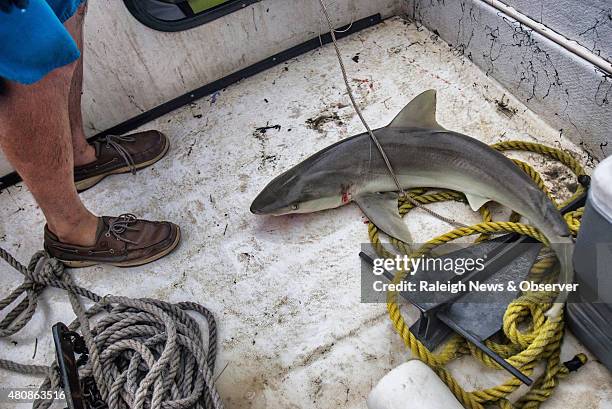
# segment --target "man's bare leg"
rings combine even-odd
[[[82,85],[82,60],[55,70],[33,85],[24,85],[7,82],[0,96],[0,146],[11,164],[20,174],[42,210],[47,220],[47,229],[44,234],[45,249],[54,257],[73,267],[81,267],[99,264],[110,264],[123,267],[142,265],[156,260],[172,252],[180,242],[180,228],[172,223],[140,220],[127,213],[118,217],[98,218],[89,211],[80,200],[75,187],[74,160],[73,147],[82,163],[93,162],[86,157],[96,151],[87,144],[83,131],[80,109],[80,96]],[[167,138],[158,131],[142,132],[132,141],[127,141],[123,150],[112,151],[110,143],[104,153],[108,158],[129,155],[133,167],[143,168],[161,159],[167,151],[169,144]],[[65,25],[82,50],[82,25],[85,10],[83,6]],[[86,181],[90,178],[99,178],[95,164],[93,168],[85,166],[78,167],[79,181]],[[123,172],[121,167],[115,168],[103,169],[103,176]],[[107,229],[106,234],[97,234],[99,228]]]
[[[75,63],[53,71],[37,83],[30,85],[7,83],[5,93],[0,96],[0,147],[12,165],[20,175],[35,198],[46,218],[49,229],[63,242],[85,246],[94,244],[99,219],[83,205],[76,191],[73,178],[73,151],[68,108],[68,96]]]
[[[81,108],[81,100],[83,81],[83,55],[84,51],[83,34],[84,19],[87,5],[82,5],[74,16],[65,23],[65,27],[71,34],[82,54],[76,64],[72,78],[69,97],[69,115],[72,140],[74,164],[77,168],[75,174],[75,182],[79,190],[85,190],[93,186],[111,174],[132,172],[151,165],[162,158],[169,149],[169,139],[159,132],[155,131],[142,131],[129,135],[133,141],[119,141],[123,152],[129,152],[131,156],[129,160],[121,154],[115,158],[117,166],[113,168],[105,168],[105,164],[109,163],[108,152],[102,153],[88,143],[84,132]],[[108,143],[104,146],[109,147]]]
[[[72,77],[68,102],[68,106],[73,149],[74,165],[79,166],[93,162],[96,158],[96,153],[94,148],[87,142],[83,127],[82,113],[81,108],[81,101],[83,78],[83,56],[84,52],[83,41],[83,31],[84,19],[86,12],[86,5],[82,5],[76,13],[65,24],[66,29],[70,32],[78,47],[81,52],[81,56],[74,66],[74,71]]]

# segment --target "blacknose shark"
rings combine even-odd
[[[388,157],[403,189],[422,187],[449,189],[464,193],[472,209],[477,210],[487,201],[495,201],[519,213],[546,236],[560,261],[561,281],[567,284],[573,282],[572,249],[573,245],[567,225],[559,211],[545,193],[537,187],[533,181],[508,158],[475,138],[443,128],[436,120],[436,91],[430,89],[420,94],[407,104],[389,125],[373,131]],[[407,243],[411,241],[409,232],[398,211],[397,187],[376,147],[368,133],[362,133],[345,139],[325,148],[273,179],[254,200],[250,208],[253,214],[281,215],[295,213],[308,213],[339,207],[354,201],[375,225],[384,232]],[[558,316],[567,297],[567,292],[562,290],[547,316]]]

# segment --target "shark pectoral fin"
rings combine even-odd
[[[469,204],[472,210],[477,211],[487,202],[491,200],[490,199],[480,196],[472,194],[466,193],[464,193]]]
[[[408,244],[411,243],[411,235],[398,211],[398,195],[394,193],[367,193],[359,195],[353,199],[358,205],[370,221],[385,233]]]
[[[436,90],[429,90],[420,94],[407,104],[388,126],[389,127],[405,128],[406,127],[415,127],[445,130],[442,126],[437,123],[436,118]]]

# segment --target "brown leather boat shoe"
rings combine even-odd
[[[90,164],[74,167],[74,178],[77,191],[81,192],[90,188],[109,175],[130,172],[134,173],[138,170],[156,163],[168,152],[170,144],[168,138],[156,129],[123,136],[109,135],[93,141],[92,145],[96,151],[96,160]]]
[[[164,257],[176,248],[180,240],[180,230],[178,226],[169,222],[154,222],[137,219],[133,214],[124,214],[118,217],[100,217],[96,237],[96,243],[92,246],[86,247],[63,243],[45,225],[44,236],[44,248],[51,256],[60,260],[68,267],[86,267],[99,264],[108,264],[120,267],[128,267],[137,266],[149,263]]]

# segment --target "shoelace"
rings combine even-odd
[[[101,140],[106,144],[107,147],[111,147],[115,149],[123,159],[133,174],[137,173],[135,163],[131,155],[121,144],[121,142],[134,142],[136,138],[128,136],[108,135]]]
[[[137,220],[136,216],[130,213],[126,213],[121,215],[116,218],[109,221],[109,226],[105,236],[109,237],[112,235],[116,239],[124,242],[133,244],[137,244],[137,243],[126,238],[121,236],[127,231],[138,231],[138,229],[131,227]]]

